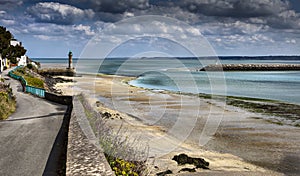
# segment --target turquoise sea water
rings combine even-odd
[[[137,76],[137,78],[129,83],[135,86],[153,89],[177,91],[189,93],[202,93],[228,95],[259,98],[279,100],[294,103],[300,104],[300,71],[287,71],[247,72],[235,72],[209,73],[196,71],[196,69],[201,67],[209,63],[215,63],[215,60],[205,61],[194,59],[155,58],[120,59],[74,59],[74,65],[76,68],[77,72],[114,74],[123,75]],[[223,63],[281,63],[300,64],[300,60],[233,60],[228,59],[220,61]],[[46,59],[34,59],[41,62],[42,66],[47,67],[56,66],[67,67],[67,59],[54,59],[48,58]]]

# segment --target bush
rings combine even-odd
[[[0,120],[6,119],[10,114],[14,112],[16,108],[16,104],[15,97],[11,95],[10,94],[11,89],[9,89],[8,92],[0,92]]]
[[[114,160],[109,162],[110,165],[112,169],[115,173],[117,175],[123,175],[134,176],[138,176],[138,173],[134,171],[135,166],[136,167],[134,163],[130,162],[120,159],[117,158],[115,159]]]
[[[33,65],[31,64],[27,64],[27,66],[26,67],[31,70],[33,67]]]
[[[99,140],[99,142],[111,167],[116,174],[117,175],[126,175],[130,176],[143,175],[147,175],[147,169],[146,164],[148,156],[148,147],[143,144],[139,142],[138,138],[128,135],[122,125],[119,128],[117,132],[112,131],[112,130],[107,124],[101,113],[95,111],[82,94],[79,97],[85,109],[86,114],[94,131],[96,136]]]

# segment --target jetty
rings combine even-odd
[[[208,65],[201,68],[196,71],[300,71],[300,64],[211,64],[213,65]]]

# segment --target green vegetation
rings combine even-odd
[[[21,76],[25,79],[28,85],[31,86],[38,88],[42,88],[43,90],[44,86],[44,81],[41,79],[35,76],[33,76],[34,72],[30,71],[29,69],[25,67],[23,67],[16,69],[13,73],[16,75]]]
[[[3,81],[0,81],[0,120],[2,120],[6,119],[9,115],[15,111],[16,107],[16,103],[15,98],[12,93],[12,89],[9,86],[9,85],[4,84]]]
[[[43,89],[44,88],[44,84],[43,80],[42,80],[38,78],[27,76],[24,77],[24,78],[29,86],[33,86],[34,87]]]
[[[115,132],[107,125],[106,121],[101,113],[95,111],[83,95],[80,95],[79,98],[83,105],[85,109],[85,113],[87,117],[90,122],[91,126],[94,131],[96,136],[99,140],[100,145],[104,152],[107,160],[113,170],[117,176],[122,175],[128,176],[147,175],[147,170],[146,163],[148,156],[148,146],[145,146],[139,142],[137,138],[130,135],[126,131],[122,126]]]
[[[15,45],[17,46],[12,46],[10,45],[10,41],[14,39],[13,35],[4,27],[2,26],[0,26],[0,54],[1,54],[3,58],[8,58],[12,64],[16,64],[17,62],[17,58],[22,56],[26,54],[26,50],[23,46]]]
[[[118,159],[111,159],[109,163],[112,169],[115,173],[118,176],[120,175],[125,176],[138,176],[138,173],[134,171],[135,166],[136,167],[134,163],[130,162],[120,159],[116,158]]]
[[[231,105],[239,107],[246,109],[250,111],[264,114],[268,115],[281,117],[285,118],[289,120],[298,120],[300,116],[300,105],[295,104],[291,104],[277,101],[265,100],[261,100],[255,99],[255,101],[250,101],[249,99],[245,99],[229,97],[226,102],[229,105]]]
[[[296,104],[292,104],[284,102],[277,100],[273,100],[260,98],[244,97],[231,96],[213,95],[214,96],[207,94],[200,94],[198,95],[200,98],[209,99],[226,100],[226,104],[242,108],[247,110],[251,112],[259,113],[264,115],[280,117],[289,120],[293,122],[296,122],[300,117],[300,105]],[[268,119],[267,122],[279,125],[284,125],[284,123],[279,121]],[[293,124],[293,126],[298,127],[300,127],[300,125],[298,124]]]

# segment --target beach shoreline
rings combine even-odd
[[[162,106],[165,110],[166,116],[174,115],[174,111],[186,111],[185,116],[193,115],[193,105],[189,104],[185,105],[188,102],[201,101],[201,111],[206,112],[200,116],[206,116],[209,110],[213,110],[213,114],[224,112],[222,121],[212,138],[205,146],[198,146],[199,134],[205,122],[204,119],[197,120],[196,124],[186,140],[181,143],[177,148],[165,155],[161,156],[156,164],[160,170],[164,170],[164,165],[172,168],[176,171],[176,165],[169,159],[175,154],[184,152],[192,156],[202,157],[211,162],[211,171],[219,171],[230,172],[234,171],[245,172],[256,172],[269,173],[281,175],[275,171],[286,172],[291,169],[276,169],[276,162],[285,157],[280,155],[265,157],[261,161],[257,161],[257,155],[264,153],[268,153],[268,146],[278,140],[277,133],[286,137],[300,131],[298,128],[282,126],[266,122],[261,114],[246,111],[238,107],[226,105],[224,108],[215,100],[205,99],[196,96],[176,94],[174,92],[166,91],[149,90],[132,86],[127,84],[128,80],[133,79],[129,77],[110,75],[82,75],[82,77],[75,77],[75,87],[70,83],[58,83],[56,88],[62,90],[63,94],[74,94],[69,90],[73,87],[73,91],[78,93],[83,90],[92,97],[89,101],[101,112],[108,112],[111,114],[121,114],[122,120],[116,118],[110,121],[110,125],[117,127],[122,122],[126,122],[126,127],[130,129],[134,133],[140,130],[147,131],[142,135],[154,137],[166,135],[174,123],[169,122],[171,119],[164,119],[163,115],[160,119],[155,119],[155,113],[159,114]],[[275,146],[276,149],[281,150],[290,154],[299,150],[292,149],[299,146],[295,140],[290,150],[283,150],[284,146]],[[253,144],[253,140],[259,141],[269,135],[274,139],[262,144]],[[232,146],[242,145],[247,150],[249,143],[253,146],[248,152],[242,152]],[[128,107],[133,109],[136,112],[125,112]],[[117,102],[123,102],[126,106],[120,106]],[[284,130],[285,134],[277,131]],[[286,141],[280,142],[287,145]],[[270,133],[272,133],[277,132],[271,136]]]

